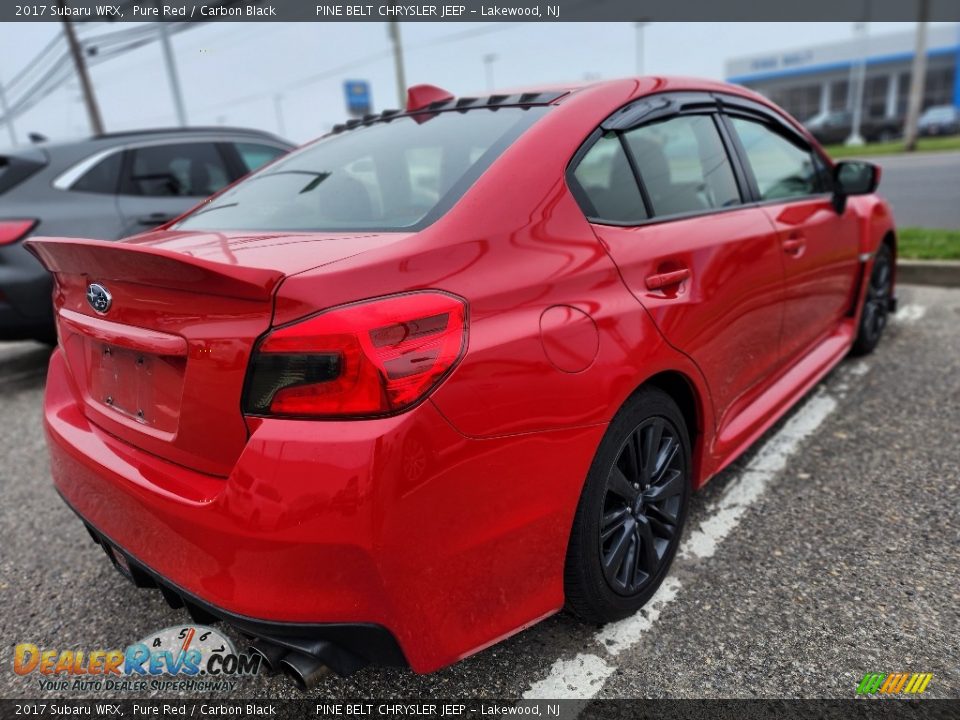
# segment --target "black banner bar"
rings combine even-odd
[[[113,718],[134,718],[219,720],[234,718],[263,718],[331,720],[345,718],[356,720],[506,720],[510,718],[572,720],[943,720],[960,717],[960,700],[912,700],[890,699],[832,700],[430,700],[385,699],[330,700],[326,699],[272,700],[211,699],[205,700],[55,700],[47,699],[0,700],[0,719],[81,717],[100,719]]]
[[[223,0],[219,1],[173,0],[67,0],[65,9],[56,1],[34,3],[5,0],[0,5],[0,21],[61,21],[65,16],[83,22],[104,21],[120,22],[143,21],[185,22],[300,21],[327,22],[400,20],[405,22],[424,21],[464,22],[491,21],[526,22],[637,21],[700,21],[723,22],[774,21],[913,21],[917,19],[918,0],[807,0],[801,2],[757,2],[753,0],[672,0],[668,2],[654,2],[650,0],[449,0],[444,2],[368,0],[341,2],[322,0]],[[960,3],[956,0],[931,0],[929,21],[960,21]]]

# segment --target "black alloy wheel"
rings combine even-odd
[[[681,445],[676,432],[664,417],[652,417],[636,428],[626,439],[608,476],[600,526],[600,555],[605,578],[615,592],[626,595],[636,594],[657,575],[663,563],[672,539],[679,531],[679,518],[684,487],[686,481]]]
[[[853,347],[854,354],[862,355],[872,352],[879,342],[887,323],[891,303],[893,268],[892,255],[888,246],[884,244],[878,249],[868,284],[857,337]]]
[[[672,397],[657,387],[644,387],[637,391],[614,418],[601,441],[582,490],[568,546],[564,580],[567,609],[590,623],[606,623],[634,614],[650,599],[666,576],[679,544],[691,489],[691,451],[686,421]]]

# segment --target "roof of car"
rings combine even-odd
[[[642,85],[646,85],[644,94],[685,91],[734,94],[769,106],[769,101],[758,93],[742,86],[706,79],[675,76],[644,76],[614,79],[541,85],[497,90],[489,94],[478,94],[474,96],[457,96],[440,88],[428,87],[440,95],[439,99],[416,107],[403,109],[389,109],[348,120],[333,126],[332,133],[337,134],[357,127],[391,120],[397,117],[447,111],[464,111],[483,108],[494,109],[500,107],[525,107],[560,103],[573,94],[611,85],[634,83],[637,90]]]
[[[291,149],[294,144],[269,132],[247,128],[208,126],[209,127],[157,128],[115,132],[81,138],[46,141],[7,150],[12,154],[21,153],[29,148],[50,151],[57,154],[74,150],[81,151],[92,149],[108,148],[114,145],[122,145],[136,140],[169,139],[196,137],[248,137],[252,139],[267,140]]]
[[[246,134],[269,138],[273,140],[287,142],[270,133],[257,129],[239,127],[217,126],[194,126],[192,127],[175,127],[142,129],[105,133],[91,137],[90,140],[137,137],[144,136],[194,134],[229,134],[233,135]]]

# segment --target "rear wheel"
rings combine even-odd
[[[690,444],[683,418],[677,406],[667,394],[657,388],[645,388],[638,392],[618,414],[604,436],[587,478],[576,514],[566,560],[565,587],[568,609],[586,621],[604,623],[631,615],[646,603],[663,581],[676,552],[686,514],[690,488]]]
[[[863,355],[872,352],[879,342],[887,323],[892,293],[893,262],[891,250],[886,244],[882,244],[876,254],[861,315],[857,337],[852,348],[852,354]]]

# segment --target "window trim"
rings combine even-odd
[[[662,93],[657,95],[677,95],[689,101],[686,105],[681,102],[673,103],[671,112],[659,112],[639,123],[620,129],[604,130],[606,121],[598,126],[581,145],[568,164],[565,174],[568,187],[590,224],[618,227],[636,227],[738,210],[751,204],[745,188],[746,178],[739,165],[739,158],[734,159],[734,151],[724,134],[717,116],[719,112],[715,102],[711,106],[706,93],[693,93],[681,91],[676,93]],[[656,215],[653,211],[651,200],[640,173],[634,156],[624,136],[626,132],[654,123],[666,121],[678,116],[703,116],[711,118],[734,176],[741,202],[732,206],[661,215]],[[643,202],[648,217],[639,221],[619,221],[601,218],[585,210],[584,205],[596,210],[574,174],[581,161],[597,142],[607,131],[616,134],[627,157]],[[624,108],[628,108],[640,101],[633,101]],[[614,113],[619,116],[623,112],[622,108]]]
[[[833,195],[832,187],[822,188],[822,175],[817,172],[817,182],[818,188],[816,192],[784,198],[763,199],[746,150],[741,141],[732,122],[735,117],[759,124],[798,148],[810,154],[813,160],[822,160],[816,150],[805,138],[794,132],[783,132],[781,124],[766,122],[765,118],[749,112],[721,113],[723,123],[727,129],[736,152],[740,157],[750,189],[751,200],[750,204],[754,206],[764,206],[778,204],[788,204],[796,202],[805,202]],[[825,162],[825,169],[830,170],[832,165]]]
[[[643,186],[637,171],[635,160],[626,145],[622,132],[603,129],[602,125],[596,128],[581,145],[568,164],[565,174],[567,186],[588,222],[595,224],[604,224],[629,227],[647,222],[652,218],[650,201],[646,190]],[[585,189],[576,177],[575,172],[581,162],[593,148],[608,132],[612,132],[616,137],[622,151],[626,156],[645,211],[648,217],[639,221],[626,221],[600,220],[596,212],[596,208]],[[589,207],[592,212],[588,212],[584,207]]]
[[[718,211],[741,208],[750,201],[749,195],[745,193],[744,180],[739,174],[737,167],[733,160],[733,149],[726,141],[717,118],[718,111],[701,106],[695,106],[681,111],[670,117],[660,116],[620,132],[621,141],[631,160],[631,167],[646,203],[648,212],[648,220],[656,219],[667,220],[675,218],[695,217],[700,215],[713,214]],[[677,213],[658,215],[653,212],[653,208],[641,174],[628,142],[625,137],[625,133],[653,124],[668,121],[676,117],[683,117],[698,116],[710,118],[722,148],[726,156],[737,187],[740,202],[736,205]]]
[[[71,193],[80,193],[86,195],[96,195],[112,197],[116,197],[120,188],[122,179],[123,161],[122,155],[119,158],[119,163],[116,170],[116,175],[112,184],[112,188],[108,191],[85,190],[76,188],[78,183],[86,177],[95,169],[120,154],[115,152],[108,152],[94,156],[95,162],[84,165],[83,170],[79,175],[70,179],[69,187],[61,188]]]
[[[786,204],[828,199],[834,195],[832,186],[815,193],[796,197],[762,200],[745,151],[730,121],[730,117],[740,117],[760,123],[813,155],[823,166],[829,182],[834,164],[818,145],[802,134],[784,117],[770,108],[755,101],[732,94],[689,91],[668,91],[650,95],[634,100],[613,112],[590,133],[571,158],[564,173],[567,185],[588,222],[597,225],[616,227],[640,227],[771,205]],[[631,152],[624,146],[649,218],[628,222],[604,219],[588,212],[587,207],[596,210],[573,173],[598,139],[608,132],[615,132],[624,145],[624,133],[651,123],[660,122],[680,115],[707,115],[712,117],[735,177],[742,201],[739,205],[663,215],[655,215],[649,202],[649,197]],[[631,107],[657,97],[676,98],[676,102],[662,107],[641,122],[620,128],[615,120],[628,114]]]

